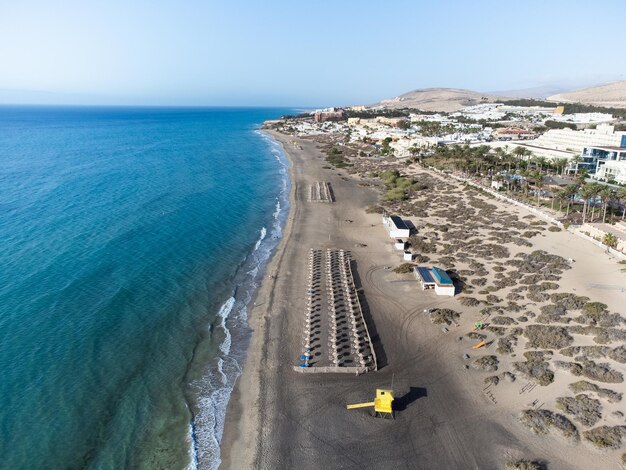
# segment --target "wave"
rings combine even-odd
[[[219,345],[219,356],[215,362],[209,365],[206,375],[192,386],[197,392],[197,410],[192,423],[190,456],[196,467],[218,469],[220,462],[220,444],[223,432],[227,405],[236,381],[240,374],[251,332],[247,324],[248,314],[247,306],[251,301],[262,277],[265,268],[282,235],[282,230],[287,217],[287,211],[282,210],[289,207],[289,191],[290,185],[288,174],[289,162],[280,144],[263,132],[255,131],[267,144],[272,155],[276,158],[280,165],[281,184],[269,230],[265,226],[261,227],[259,238],[235,275],[234,285],[238,286],[218,310],[219,323],[215,326],[223,331],[224,338]],[[233,342],[233,335],[238,340]]]
[[[257,241],[255,245],[255,247],[253,251],[257,251],[259,247],[266,235],[267,231],[265,227],[262,227],[261,231],[260,232],[260,237]]]
[[[218,312],[218,316],[221,318],[221,322],[219,326],[223,329],[225,334],[225,338],[220,346],[220,350],[224,355],[228,355],[230,351],[231,344],[232,338],[230,331],[226,325],[226,320],[231,312],[235,303],[235,297],[230,297],[222,306]]]

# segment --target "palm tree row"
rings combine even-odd
[[[430,158],[457,171],[462,171],[467,174],[493,174],[503,171],[519,173],[524,170],[534,169],[542,173],[564,174],[569,161],[565,158],[556,158],[550,159],[540,156],[534,156],[528,149],[521,147],[515,147],[510,153],[506,147],[493,149],[487,146],[470,147],[469,145],[452,145],[448,146],[437,147]],[[416,147],[415,153],[419,152]]]
[[[626,215],[626,188],[614,189],[608,186],[595,182],[583,184],[575,184],[569,185],[557,192],[556,196],[560,204],[559,210],[561,211],[564,202],[567,204],[566,209],[566,217],[568,216],[570,207],[577,197],[583,201],[582,221],[584,224],[589,216],[589,222],[595,221],[595,214],[596,204],[599,200],[601,206],[602,222],[605,223],[607,212],[609,207],[621,206],[622,213],[620,218],[624,219]]]
[[[527,196],[531,182],[535,190],[536,202],[539,206],[545,175],[550,174],[564,174],[568,166],[568,160],[564,158],[549,159],[539,156],[534,156],[527,148],[517,147],[509,153],[507,148],[498,148],[494,150],[486,146],[453,145],[438,147],[428,159],[431,165],[460,171],[467,176],[491,176],[494,180],[506,181],[507,191],[522,192]],[[582,200],[583,204],[582,219],[584,223],[588,221],[593,222],[596,218],[596,204],[599,200],[601,208],[602,222],[605,222],[608,208],[614,208],[619,205],[622,210],[622,220],[626,215],[626,188],[614,189],[596,182],[584,183],[588,172],[581,170],[576,173],[577,183],[569,185],[560,190],[553,192],[552,210],[556,199],[559,201],[559,211],[566,205],[566,218],[570,213],[570,209],[575,202]],[[523,178],[510,178],[513,173]]]

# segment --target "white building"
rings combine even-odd
[[[517,147],[521,147],[530,151],[534,156],[551,158],[566,158],[570,160],[575,156],[587,157],[585,149],[596,148],[617,148],[626,147],[626,132],[614,132],[614,126],[605,124],[599,124],[596,129],[575,130],[569,129],[551,129],[536,139],[519,142],[494,142],[487,145],[494,148],[501,147],[511,152]],[[588,165],[578,165],[588,167],[590,174],[594,172],[596,165],[595,161]]]
[[[599,124],[596,129],[575,130],[569,129],[551,129],[538,138],[527,143],[540,147],[549,148],[566,151],[572,151],[579,155],[585,147],[626,147],[626,132],[616,132],[613,125]]]
[[[404,220],[397,216],[388,216],[384,215],[382,219],[383,223],[389,234],[390,238],[409,238],[410,234],[410,229],[407,225]]]
[[[618,184],[626,184],[626,161],[622,160],[618,161],[612,161],[608,160],[603,164],[598,167],[597,172],[592,176],[596,179],[607,181],[614,181]]]
[[[564,122],[579,123],[583,124],[596,123],[605,123],[609,122],[613,120],[613,115],[606,113],[573,113],[571,114],[557,114],[549,119],[553,121]]]
[[[415,266],[414,271],[415,277],[420,281],[423,290],[430,289],[434,289],[437,295],[451,296],[455,296],[455,288],[453,282],[447,273],[443,270],[434,266],[431,268]]]

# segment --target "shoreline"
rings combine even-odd
[[[525,377],[485,389],[485,372],[471,369],[464,354],[495,354],[494,348],[475,353],[470,347],[474,342],[466,336],[480,316],[479,307],[461,307],[458,297],[444,298],[422,291],[413,276],[397,274],[387,268],[402,263],[380,221],[380,215],[365,212],[368,205],[379,203],[379,187],[327,164],[315,141],[269,132],[281,144],[291,163],[290,209],[285,232],[266,272],[279,274],[273,279],[264,278],[248,320],[253,333],[243,370],[229,402],[223,439],[221,468],[391,468],[405,468],[410,461],[420,468],[501,468],[506,459],[536,458],[548,461],[551,468],[572,468],[563,455],[573,456],[580,466],[609,465],[609,457],[582,444],[574,445],[553,436],[537,436],[518,423],[517,414],[536,399],[548,401],[567,393],[565,372],[557,372],[557,380],[551,388],[535,387],[528,393]],[[299,374],[292,369],[301,348],[302,312],[306,290],[305,260],[310,249],[349,249],[354,260],[355,283],[363,296],[363,303],[379,363],[379,370],[356,377],[343,374]],[[560,233],[543,229],[530,245],[510,246],[513,254],[541,249],[569,258],[574,252],[578,262],[564,276],[561,288],[596,297],[593,286],[587,285],[584,274],[619,271],[619,267],[598,254],[587,242],[564,231]],[[526,210],[476,194],[464,195],[461,183],[446,180],[432,172],[418,168],[414,174],[429,181],[433,188],[445,187],[438,197],[456,190],[460,198],[496,205],[496,211],[520,221],[533,216]],[[395,421],[374,420],[364,411],[346,411],[345,404],[366,401],[376,388],[388,388],[391,383],[399,405]],[[433,307],[461,310],[462,316],[456,326],[433,325],[423,309]],[[309,186],[317,181],[330,181],[337,202],[330,204],[306,202]],[[420,234],[426,234],[435,226],[449,224],[445,208],[426,217],[412,216]],[[613,309],[619,308],[619,294],[604,293],[601,299]],[[501,366],[509,367],[512,359],[500,355]],[[485,262],[484,255],[477,253],[472,258]]]
[[[224,429],[220,443],[220,461],[219,468],[253,468],[256,459],[257,449],[254,453],[234,451],[238,449],[248,449],[245,443],[250,442],[259,428],[260,416],[257,410],[250,410],[250,402],[257,403],[260,393],[260,372],[264,354],[264,341],[267,331],[266,321],[276,285],[275,278],[293,229],[293,214],[297,208],[295,194],[296,188],[294,160],[285,147],[285,143],[272,132],[260,129],[260,132],[278,144],[289,163],[288,176],[290,183],[289,198],[289,209],[279,242],[265,267],[261,283],[254,293],[248,307],[248,326],[252,331],[241,373],[237,379],[228,402],[224,423]],[[259,299],[265,300],[262,304]]]

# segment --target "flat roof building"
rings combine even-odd
[[[626,160],[626,147],[608,146],[586,146],[581,153],[581,158],[574,169],[577,171],[582,168],[585,168],[592,177],[596,177],[596,174],[600,173],[602,166],[610,162],[618,162]],[[597,179],[604,179],[604,176],[598,176]]]
[[[618,132],[614,130],[614,126],[605,124],[599,124],[596,129],[575,130],[569,129],[553,129],[549,130],[533,142],[537,146],[581,153],[585,147],[603,146],[626,147],[626,132]]]
[[[493,133],[493,137],[497,140],[521,140],[534,139],[537,135],[532,131],[523,129],[513,128],[497,128]]]
[[[391,238],[408,238],[410,235],[410,229],[402,218],[393,215],[389,216],[384,215],[382,219],[384,225],[388,232]]]
[[[626,183],[626,160],[620,160],[618,161],[606,161],[601,165],[599,165],[597,170],[593,176],[593,178],[603,181],[610,182],[614,182],[621,185]]]
[[[445,271],[439,268],[434,266],[430,268],[417,266],[414,269],[414,273],[416,277],[420,282],[423,290],[430,289],[434,289],[437,295],[451,296],[455,296],[455,287],[453,281]]]

